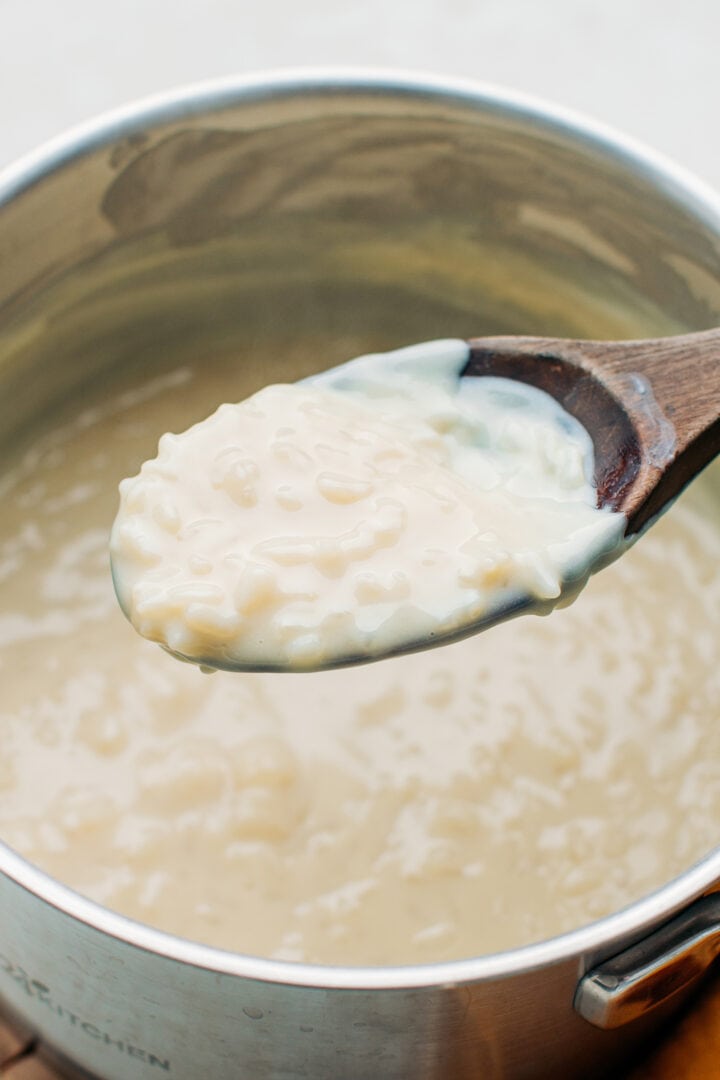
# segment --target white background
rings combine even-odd
[[[660,149],[720,189],[720,0],[353,0],[98,0],[0,0],[0,166],[68,127],[113,106],[179,84],[265,68],[326,64],[390,66],[477,78],[531,92],[614,125]]]

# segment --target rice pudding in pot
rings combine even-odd
[[[547,619],[521,619],[455,645],[362,668],[317,673],[204,675],[136,636],[117,606],[108,567],[108,531],[116,510],[118,481],[150,455],[159,433],[192,424],[227,397],[228,358],[206,358],[157,377],[130,375],[111,391],[100,385],[45,425],[3,470],[0,533],[0,652],[2,756],[0,760],[0,837],[42,869],[111,909],[184,937],[255,955],[332,964],[403,964],[477,955],[550,937],[603,916],[637,899],[684,870],[716,844],[720,817],[720,670],[716,661],[720,582],[720,491],[717,466],[709,470],[633,550],[592,582],[574,606]]]

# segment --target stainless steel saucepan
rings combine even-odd
[[[422,77],[333,71],[286,73],[201,86],[127,108],[56,141],[0,175],[0,437],[7,448],[57,402],[119,367],[168,368],[190,354],[262,341],[273,363],[247,372],[248,388],[294,376],[282,352],[283,328],[305,337],[326,365],[363,350],[444,335],[515,332],[593,337],[647,336],[715,326],[720,318],[720,200],[682,171],[595,125],[509,93]],[[716,852],[656,893],[613,916],[562,937],[506,953],[435,965],[364,969],[283,963],[224,953],[134,923],[76,895],[0,844],[0,1007],[22,1028],[34,1032],[71,1074],[123,1080],[168,1076],[181,1080],[457,1080],[534,1077],[590,1077],[630,1054],[683,998],[718,950],[720,854]]]

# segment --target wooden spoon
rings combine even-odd
[[[459,375],[473,377],[492,375],[523,381],[550,394],[583,425],[593,441],[595,452],[595,481],[600,506],[624,513],[627,521],[623,535],[631,539],[651,523],[695,475],[720,451],[720,329],[657,340],[611,342],[515,337],[469,339],[470,357]],[[525,612],[547,613],[560,602],[569,602],[581,589],[589,574],[621,553],[625,545],[619,544],[594,564],[576,568],[574,577],[563,584],[561,595],[544,600],[521,594],[503,595],[480,616],[450,630],[433,632],[429,639],[403,640],[380,655],[369,650],[361,655],[332,654],[304,671],[362,663],[455,641]],[[287,670],[283,660],[258,664],[231,658],[224,646],[212,656],[188,656],[169,649],[175,655],[212,668],[231,670]],[[125,592],[117,589],[122,606]]]
[[[599,504],[622,512],[628,517],[627,537],[641,532],[720,451],[720,328],[707,331],[667,338],[614,342],[525,337],[471,338],[471,357],[462,375],[495,375],[521,380],[553,395],[589,432],[595,447],[595,477]]]

